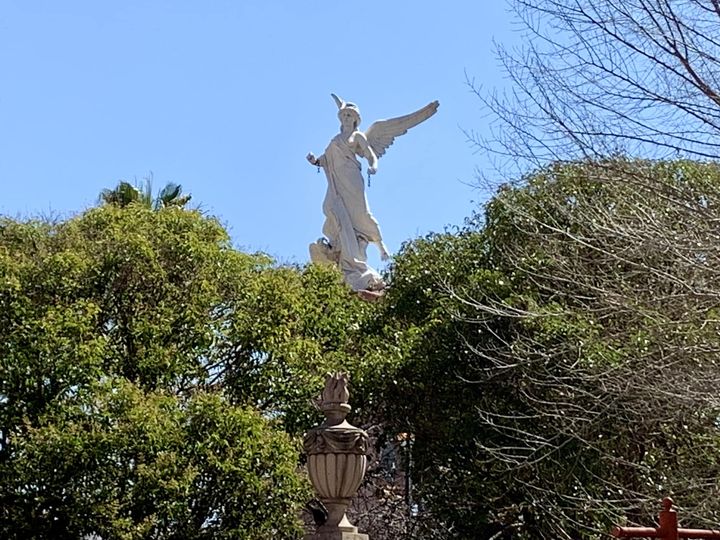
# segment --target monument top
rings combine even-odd
[[[377,173],[378,158],[382,157],[397,138],[436,113],[439,104],[437,100],[410,114],[372,123],[365,132],[358,130],[362,119],[358,105],[343,100],[335,94],[331,94],[338,108],[338,117],[340,121],[340,132],[332,138],[324,153],[319,158],[310,152],[306,158],[309,163],[324,170],[328,185],[322,208],[326,218],[322,229],[324,236],[310,246],[311,260],[316,263],[333,264],[339,267],[347,284],[364,298],[376,298],[384,290],[385,284],[378,272],[367,264],[367,245],[373,244],[377,245],[382,261],[390,257],[383,240],[378,223],[371,213],[366,199],[362,168],[357,156],[363,157],[367,162],[368,185],[370,176]]]

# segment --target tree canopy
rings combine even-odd
[[[485,215],[470,219],[462,229],[409,242],[394,263],[386,316],[415,337],[415,347],[387,393],[398,429],[414,432],[414,476],[417,502],[436,523],[432,526],[438,538],[598,538],[625,519],[652,522],[659,498],[672,493],[682,500],[684,514],[708,527],[720,518],[716,480],[720,471],[718,335],[718,210],[720,171],[716,164],[614,160],[549,166],[532,174],[516,187],[504,186],[486,207]]]
[[[597,538],[625,519],[647,522],[655,516],[657,499],[670,493],[683,500],[683,515],[700,527],[720,518],[716,479],[720,473],[718,300],[720,168],[712,162],[609,159],[552,164],[504,187],[462,227],[408,242],[391,264],[387,296],[377,304],[363,302],[343,285],[336,270],[311,265],[303,268],[278,265],[267,256],[236,251],[219,221],[179,205],[149,206],[141,201],[104,204],[61,222],[0,220],[0,485],[0,532],[7,538],[292,538],[300,535],[300,508],[312,495],[298,464],[300,435],[319,420],[312,403],[328,370],[350,371],[356,422],[371,429],[378,451],[401,434],[412,496],[399,498],[380,459],[366,486],[358,520],[377,538]]]
[[[313,267],[305,269],[278,266],[267,256],[234,250],[223,227],[216,220],[176,205],[150,207],[139,200],[121,204],[105,204],[62,222],[0,220],[0,477],[0,530],[5,538],[77,538],[92,534],[105,538],[290,538],[299,534],[299,508],[310,496],[306,479],[296,470],[299,453],[297,435],[318,421],[311,402],[328,370],[343,368],[354,373],[358,402],[371,401],[373,381],[382,376],[380,366],[393,360],[381,355],[373,339],[363,340],[365,326],[374,324],[369,306],[350,294],[331,270]]]

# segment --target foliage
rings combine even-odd
[[[720,348],[717,310],[719,293],[720,239],[717,232],[720,170],[716,165],[684,161],[648,162],[619,159],[549,166],[529,176],[522,185],[502,188],[487,205],[485,219],[471,219],[461,231],[434,235],[408,243],[395,261],[385,316],[415,342],[404,368],[387,387],[388,418],[397,420],[396,429],[415,433],[414,468],[415,496],[424,516],[440,522],[427,532],[441,538],[598,538],[624,518],[652,524],[659,497],[673,493],[697,523],[709,526],[720,517],[715,479],[720,473],[720,447],[717,352]]]
[[[152,194],[152,177],[145,179],[144,183],[140,186],[134,186],[126,181],[120,181],[114,189],[103,189],[99,197],[100,201],[106,204],[110,204],[122,207],[127,206],[132,203],[141,204],[145,207],[159,209],[171,206],[184,207],[191,199],[191,195],[182,195],[182,187],[178,184],[171,182],[167,184],[163,189],[159,191],[155,198]]]
[[[482,386],[483,400],[503,387],[508,397],[477,409],[483,431],[476,438],[477,463],[487,463],[493,479],[513,474],[512,482],[498,484],[496,509],[487,512],[488,520],[531,537],[594,538],[622,517],[651,523],[659,496],[674,492],[699,525],[714,526],[718,520],[716,488],[718,437],[717,363],[718,167],[716,161],[719,111],[717,68],[720,58],[715,32],[720,13],[717,2],[650,0],[512,0],[512,5],[527,39],[520,49],[499,48],[499,55],[513,87],[508,93],[489,95],[475,89],[493,119],[491,137],[469,136],[500,160],[498,171],[514,183],[503,187],[488,205],[485,224],[475,231],[486,236],[486,267],[500,272],[509,290],[472,291],[464,284],[452,290],[454,314],[490,337],[485,341],[462,338],[473,350],[475,366],[463,363],[457,374]],[[628,160],[627,155],[665,161]],[[537,171],[516,182],[529,169]]]
[[[103,538],[218,538],[261,539],[297,533],[296,501],[307,497],[307,490],[294,471],[298,447],[254,411],[231,406],[219,395],[198,393],[184,401],[163,391],[144,392],[125,380],[108,379],[82,389],[70,399],[47,409],[17,443],[5,477],[10,500],[5,508],[11,527],[5,530],[6,537],[27,538],[80,538],[94,535]]]
[[[0,536],[11,538],[41,537],[70,538],[93,531],[105,538],[245,538],[294,537],[300,505],[307,500],[307,484],[294,472],[298,458],[297,436],[319,420],[312,404],[327,371],[341,368],[352,373],[358,406],[372,404],[373,386],[397,360],[397,356],[380,354],[376,340],[364,338],[368,328],[376,325],[375,308],[352,296],[332,269],[279,267],[268,257],[233,250],[226,232],[216,220],[173,205],[153,209],[138,201],[122,205],[108,203],[62,222],[0,220],[0,477]]]
[[[307,483],[297,471],[298,436],[319,420],[312,404],[327,371],[342,369],[352,374],[355,421],[370,429],[379,450],[401,433],[414,488],[410,505],[378,466],[363,489],[358,519],[376,538],[597,538],[622,519],[652,522],[659,497],[672,493],[684,504],[683,514],[700,527],[720,518],[716,478],[720,473],[718,337],[720,168],[712,162],[630,160],[619,157],[551,165],[499,190],[480,216],[471,217],[462,228],[418,239],[405,245],[390,269],[391,288],[380,304],[364,303],[344,286],[337,271],[323,267],[282,267],[264,255],[238,252],[217,220],[175,205],[151,207],[139,201],[104,205],[62,222],[0,220],[0,511],[0,532],[7,538],[295,538],[299,533],[297,517],[309,494]]]

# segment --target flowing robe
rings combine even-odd
[[[376,243],[380,245],[382,238],[378,223],[370,212],[367,201],[361,167],[354,150],[346,136],[339,134],[332,139],[324,153],[323,167],[327,178],[328,186],[323,205],[323,211],[326,217],[322,233],[327,237],[332,251],[339,252],[339,265],[347,283],[355,290],[376,290],[384,286],[381,276],[367,264],[366,250],[368,243]]]

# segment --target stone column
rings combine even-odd
[[[347,387],[348,377],[345,373],[336,373],[327,377],[319,408],[325,414],[326,418],[322,425],[309,431],[304,437],[304,450],[308,457],[308,469],[311,482],[320,499],[328,510],[328,520],[312,535],[306,536],[306,540],[369,540],[368,535],[359,533],[357,528],[348,521],[345,512],[361,483],[366,471],[369,440],[368,435],[362,430],[349,424],[345,419],[351,408],[348,403],[349,395]]]

